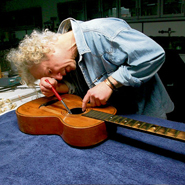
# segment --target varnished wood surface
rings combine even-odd
[[[55,97],[49,98],[44,97],[26,103],[19,107],[16,111],[16,113],[20,130],[25,133],[38,135],[43,134],[55,134],[59,135],[63,138],[65,142],[73,146],[80,147],[85,147],[94,145],[103,141],[108,137],[108,134],[106,128],[105,122],[100,120],[95,119],[82,116],[81,117],[82,113],[76,114],[69,114],[66,110],[62,103],[58,101],[51,105],[45,106],[40,107],[41,105],[54,99],[56,99]],[[66,104],[70,110],[77,109],[77,108],[81,109],[82,101],[80,97],[73,95],[69,94],[65,94],[61,96]],[[109,106],[102,108],[93,108],[95,110],[106,112],[112,114],[116,114],[116,108]],[[92,109],[91,108],[87,108],[86,112]]]

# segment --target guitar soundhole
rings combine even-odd
[[[83,113],[82,108],[75,108],[71,109],[72,114],[79,114]]]

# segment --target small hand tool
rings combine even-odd
[[[49,81],[48,79],[44,80],[52,86],[52,90],[55,95],[58,99],[60,102],[61,100],[61,102],[67,110],[69,114],[73,114],[72,113],[65,103],[64,102],[60,96],[52,85]]]

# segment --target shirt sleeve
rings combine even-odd
[[[75,88],[74,84],[71,83],[66,80],[63,80],[63,82],[67,85],[68,89],[69,89],[68,94],[74,94],[75,92]]]
[[[151,77],[155,75],[165,61],[165,53],[162,47],[150,38],[142,33],[130,28],[131,29],[121,31],[114,39],[112,42],[112,49],[113,51],[111,55],[111,62],[118,66],[117,70],[111,74],[112,77],[120,83],[126,86],[140,86],[143,82],[148,81]]]

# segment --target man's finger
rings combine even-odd
[[[89,96],[86,94],[82,102],[82,111],[85,111],[86,110],[86,106],[89,101]]]

